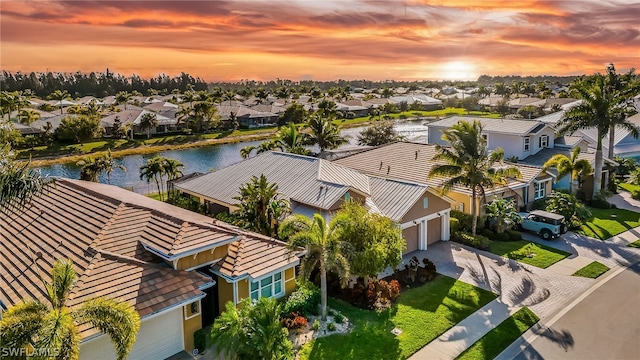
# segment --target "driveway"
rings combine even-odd
[[[640,312],[636,311],[640,300],[640,264],[635,264],[617,275],[583,299],[580,303],[570,310],[549,327],[541,327],[537,332],[539,336],[534,335],[531,344],[525,341],[520,347],[521,351],[515,358],[520,360],[543,359],[640,359]],[[515,353],[507,351],[499,356],[498,359],[513,359]]]
[[[547,269],[542,269],[498,256],[488,252],[482,251],[452,242],[439,242],[429,246],[427,251],[412,252],[409,257],[415,255],[420,259],[427,257],[436,265],[438,273],[446,275],[496,293],[500,295],[499,300],[509,307],[518,307],[527,306],[541,318],[553,314],[571,301],[593,284],[596,280],[558,274]]]

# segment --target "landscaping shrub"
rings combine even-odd
[[[496,233],[488,228],[484,228],[481,233],[481,235],[486,237],[489,238],[495,238],[493,237],[497,234]]]
[[[632,198],[636,200],[640,200],[640,190],[633,190],[631,193]]]
[[[384,280],[370,280],[366,294],[366,298],[368,307],[375,310],[380,311],[390,308],[392,303],[397,300],[400,294],[400,286],[398,280],[392,280],[388,282]]]
[[[506,232],[502,232],[504,233],[494,233],[492,239],[497,241],[506,242],[511,240],[511,239],[510,235]]]
[[[531,206],[531,210],[545,210],[547,205],[547,202],[546,204],[547,199],[545,198],[544,198],[533,201]]]
[[[303,316],[302,316],[297,312],[293,312],[282,318],[282,323],[287,329],[294,330],[299,330],[307,328],[308,323],[307,319]]]
[[[339,311],[334,317],[335,322],[339,324],[342,324],[344,321],[344,315],[342,315]]]
[[[198,351],[200,353],[204,352],[206,348],[206,336],[207,336],[206,332],[204,328],[201,328],[194,332],[194,345],[195,347]]]
[[[450,220],[450,232],[455,232],[459,231],[460,227],[460,222],[457,218],[451,217]]]
[[[331,322],[327,324],[327,330],[330,331],[336,331],[336,327],[335,323]]]
[[[320,291],[313,283],[307,281],[303,281],[299,283],[298,287],[287,299],[283,309],[283,314],[288,314],[293,312],[297,312],[305,315],[316,315],[318,312],[318,305],[319,305],[321,296]]]
[[[489,239],[482,235],[478,235],[474,236],[469,233],[463,232],[459,232],[452,235],[451,239],[456,242],[477,248],[477,249],[486,250],[488,249]]]
[[[320,321],[317,319],[315,319],[312,325],[312,329],[315,331],[318,331],[320,329],[321,325]]]
[[[521,232],[514,230],[506,230],[506,232],[509,236],[509,241],[519,241],[523,239],[522,236]]]
[[[606,200],[606,194],[602,194],[606,191],[603,190],[592,198],[589,202],[589,206],[600,209],[609,209],[611,208],[611,204]]]
[[[468,232],[471,231],[472,221],[472,216],[469,214],[464,213],[459,211],[454,211],[453,209],[450,213],[451,219],[457,219],[459,224],[459,230]],[[454,232],[453,230],[452,228],[452,232]]]

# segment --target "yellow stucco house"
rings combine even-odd
[[[290,254],[282,242],[113,186],[60,178],[48,191],[35,199],[25,210],[17,213],[3,208],[0,220],[0,262],[3,268],[0,278],[0,309],[6,309],[26,298],[45,298],[45,291],[38,277],[38,272],[48,277],[51,265],[56,259],[69,258],[73,260],[77,277],[69,299],[69,306],[74,307],[91,298],[102,296],[128,302],[137,310],[141,318],[141,329],[128,359],[164,359],[182,351],[191,352],[194,348],[194,331],[212,323],[228,300],[238,304],[243,298],[282,297],[295,289],[295,267],[299,262],[298,254]],[[80,359],[112,359],[116,356],[109,338],[95,329],[82,327]]]

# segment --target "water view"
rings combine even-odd
[[[124,172],[117,169],[112,172],[110,178],[111,184],[130,189],[139,193],[157,192],[153,183],[148,184],[139,178],[139,168],[150,158],[157,155],[181,161],[185,166],[184,173],[201,172],[207,172],[231,165],[242,160],[240,153],[241,148],[251,145],[259,145],[261,141],[246,142],[216,145],[204,147],[164,151],[155,154],[131,155],[117,159],[117,163],[124,166],[128,171]],[[79,178],[80,167],[72,163],[39,167],[44,175],[55,177],[63,177],[75,179]],[[398,122],[395,127],[397,131],[408,139],[427,135],[427,127],[419,121]],[[357,144],[357,136],[365,127],[344,129],[341,134],[350,136],[350,146]],[[103,183],[107,182],[106,176],[102,175],[99,180]],[[311,147],[314,152],[319,149]]]

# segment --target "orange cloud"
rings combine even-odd
[[[1,67],[6,70],[39,71],[47,69],[68,71],[109,69],[122,72],[148,75],[185,71],[207,79],[336,78],[366,78],[373,79],[443,77],[442,63],[470,64],[469,77],[485,74],[580,74],[601,70],[603,64],[613,61],[620,70],[638,64],[640,6],[581,2],[579,6],[572,2],[502,1],[456,1],[454,6],[445,1],[378,2],[368,0],[321,2],[275,0],[271,2],[239,1],[84,1],[0,2],[1,50]]]

